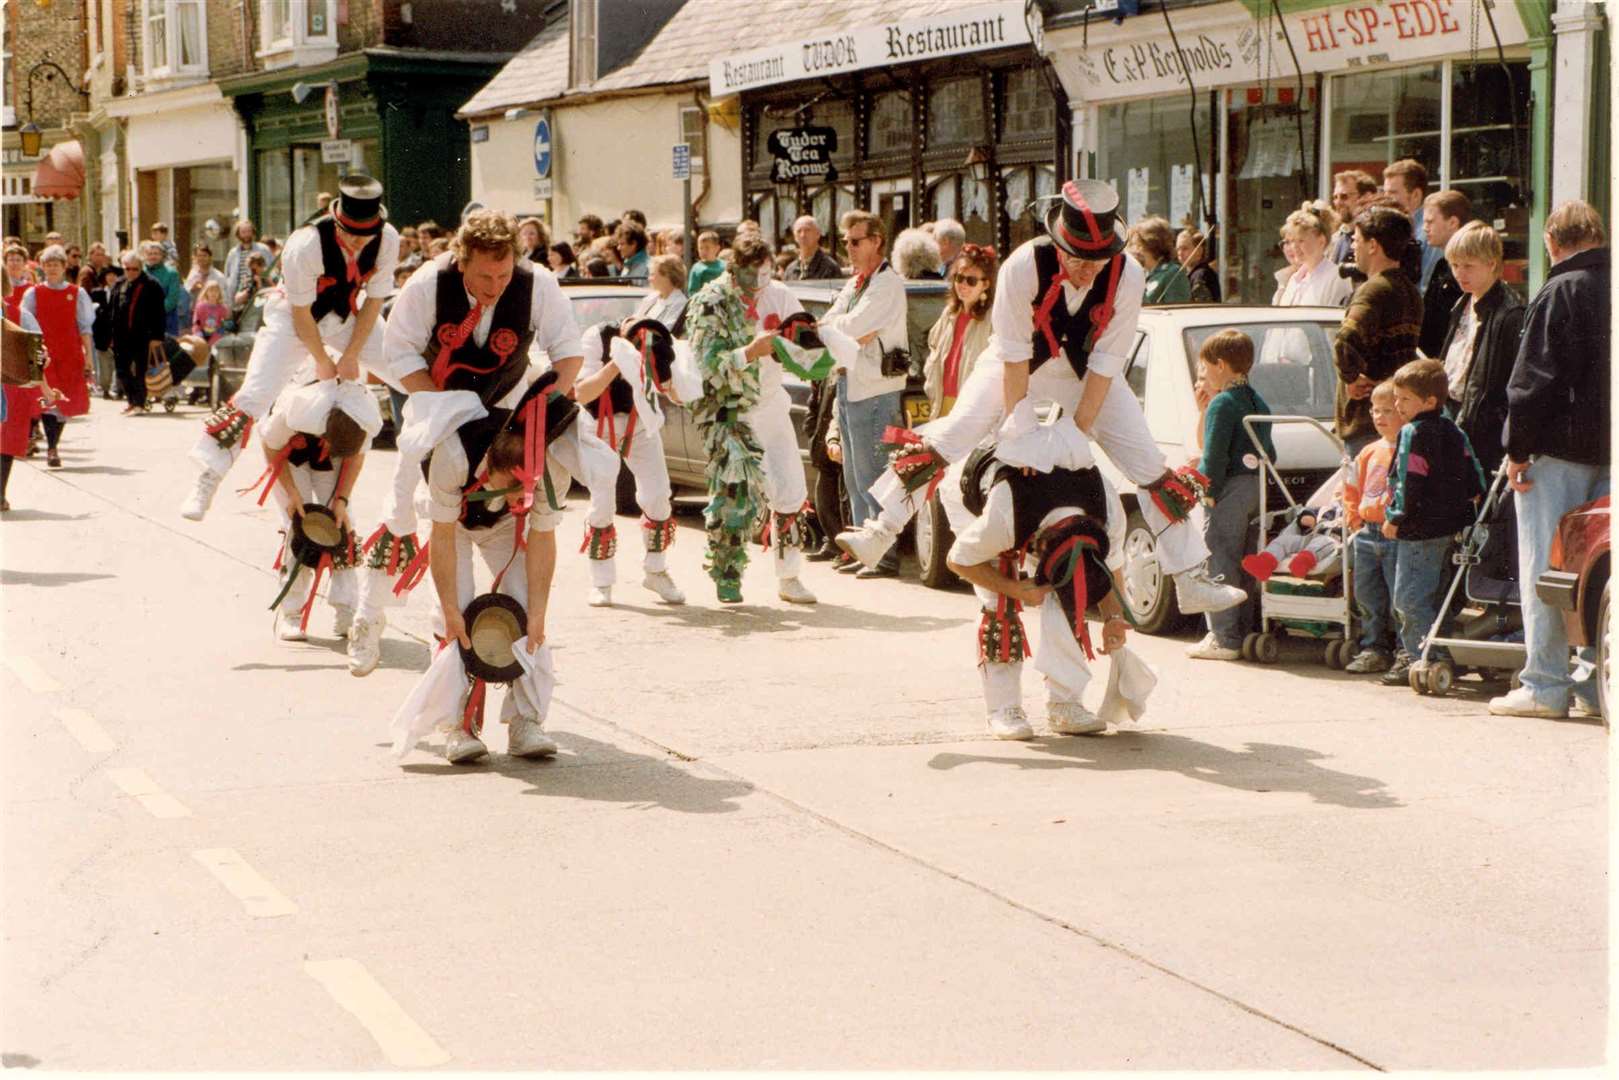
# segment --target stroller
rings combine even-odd
[[[1258,630],[1245,636],[1241,649],[1242,658],[1269,664],[1278,661],[1281,637],[1287,636],[1307,637],[1326,642],[1321,657],[1328,668],[1343,669],[1355,655],[1357,639],[1352,576],[1346,535],[1340,555],[1341,589],[1332,581],[1275,574],[1261,586]],[[1254,428],[1255,423],[1312,425],[1338,448],[1341,460],[1348,464],[1344,443],[1324,424],[1313,417],[1257,414],[1244,417],[1242,422],[1262,466],[1257,475],[1260,491],[1257,551],[1263,551],[1278,520],[1292,521],[1303,509],[1292,497],[1273,459],[1264,448]],[[1270,482],[1273,478],[1287,505],[1272,512],[1268,507]]]
[[[1506,677],[1513,686],[1526,660],[1518,576],[1516,522],[1513,494],[1507,481],[1507,463],[1504,459],[1488,490],[1475,523],[1461,534],[1461,543],[1451,560],[1457,567],[1433,625],[1424,639],[1421,653],[1410,666],[1409,685],[1419,694],[1444,696],[1453,688],[1458,671],[1471,669],[1486,677]],[[1432,652],[1444,648],[1451,658],[1430,659]]]

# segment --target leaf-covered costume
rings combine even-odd
[[[748,560],[746,544],[762,512],[764,493],[761,449],[744,415],[758,403],[760,392],[760,368],[742,355],[754,336],[740,292],[728,272],[706,285],[691,299],[685,316],[689,339],[703,379],[703,396],[689,406],[702,435],[708,460],[706,476],[710,498],[704,513],[709,546],[704,568],[717,584],[738,586]]]

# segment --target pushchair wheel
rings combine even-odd
[[[1258,636],[1254,646],[1254,654],[1256,659],[1265,664],[1272,664],[1277,662],[1279,658],[1279,642],[1274,634],[1267,632]]]
[[[173,397],[166,397],[162,403],[166,413],[172,413],[176,410],[178,403],[178,399]]]
[[[1240,647],[1240,655],[1243,660],[1251,662],[1256,660],[1255,649],[1255,644],[1259,636],[1258,632],[1249,632],[1244,638]]]
[[[1433,696],[1444,697],[1451,691],[1455,681],[1454,665],[1449,660],[1438,660],[1426,665],[1425,677],[1428,693]]]
[[[1348,659],[1345,648],[1346,642],[1336,639],[1327,643],[1324,649],[1323,662],[1326,667],[1333,670],[1340,670],[1346,666]]]
[[[1411,688],[1415,693],[1425,696],[1429,693],[1427,671],[1427,664],[1420,662],[1415,662],[1410,665],[1408,672],[1408,682]]]

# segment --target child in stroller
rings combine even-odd
[[[1314,577],[1325,580],[1337,574],[1341,564],[1344,534],[1340,475],[1318,490],[1312,498],[1312,504],[1289,508],[1286,512],[1291,520],[1262,551],[1241,559],[1242,568],[1259,582],[1266,582],[1286,562],[1286,573],[1295,577]]]

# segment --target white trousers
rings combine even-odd
[[[791,415],[791,399],[785,390],[778,390],[766,396],[742,418],[750,427],[763,452],[762,468],[765,476],[765,501],[772,514],[794,514],[803,509],[808,497],[803,461]],[[782,547],[772,544],[776,550],[775,565],[778,579],[797,578],[802,567],[802,549],[796,546]]]
[[[957,463],[997,430],[1004,416],[1003,365],[991,362],[975,367],[949,415],[919,427],[918,431],[947,462]],[[1148,428],[1139,402],[1123,377],[1115,378],[1091,429],[1094,440],[1129,481],[1139,486],[1155,481],[1167,470],[1166,460]],[[1157,536],[1157,557],[1164,572],[1174,574],[1201,564],[1209,554],[1200,532],[1188,520],[1171,524],[1149,497],[1136,500],[1144,521]],[[1028,397],[1036,404],[1052,402],[1071,417],[1077,408],[1083,384],[1066,363],[1052,360],[1030,375]],[[870,490],[881,506],[880,523],[897,535],[917,510],[896,476],[888,468]],[[954,485],[959,493],[959,472],[941,482],[941,490]]]
[[[1034,666],[1044,675],[1048,704],[1081,704],[1083,692],[1091,678],[1087,659],[1079,642],[1065,624],[1065,617],[1056,596],[1048,596],[1039,609],[1024,612],[1025,625],[1036,619],[1042,624],[1039,639],[1032,645]],[[987,712],[993,714],[1009,707],[1022,707],[1022,663],[986,662],[979,667]],[[993,611],[995,605],[993,601],[985,605],[985,610]]]
[[[276,400],[304,365],[312,363],[312,358],[293,327],[290,303],[278,293],[266,300],[263,322],[253,338],[253,345],[242,384],[230,400],[234,407],[257,422],[268,414]],[[199,463],[224,475],[240,454],[240,444],[228,449],[221,448],[213,437],[203,432],[190,454]],[[367,338],[360,360],[363,369],[383,374],[383,325],[380,317]],[[322,342],[341,353],[349,343],[356,322],[353,316],[335,327],[323,319]]]
[[[662,523],[672,515],[672,491],[661,433],[637,430],[623,459],[634,479],[636,502],[646,519]],[[648,573],[662,573],[667,571],[667,552],[648,550],[652,537],[652,531],[641,527],[643,546],[643,569]]]
[[[616,505],[616,491],[620,460],[618,454],[595,434],[589,414],[582,410],[566,432],[546,447],[547,461],[561,466],[571,480],[583,486],[590,498],[585,522],[589,528],[604,529],[613,524]],[[594,560],[590,561],[591,583],[597,587],[610,587],[616,579],[615,560]],[[571,484],[553,481],[558,504],[563,503]],[[536,491],[536,499],[543,498],[542,493]]]
[[[314,470],[304,466],[289,465],[285,466],[297,486],[302,503],[327,503],[336,487],[338,469]],[[358,602],[359,584],[356,570],[352,568],[335,569],[330,573],[327,599],[332,606],[354,608]],[[291,587],[282,601],[280,609],[283,614],[297,613],[305,605],[314,570],[310,567],[301,566]],[[274,489],[281,515],[284,534],[282,552],[283,566],[291,565],[291,516],[285,491],[278,483]]]
[[[497,591],[518,601],[527,610],[529,602],[525,552],[515,552],[516,524],[512,515],[506,515],[488,529],[469,530],[458,523],[455,529],[457,603],[463,611],[482,591]],[[499,716],[502,723],[508,723],[515,715],[534,720],[541,719],[537,711],[530,709],[521,695],[508,686]],[[491,577],[502,575],[498,589],[482,590],[477,585],[473,558],[475,551]],[[441,638],[444,634],[442,606],[434,603],[433,632]]]

